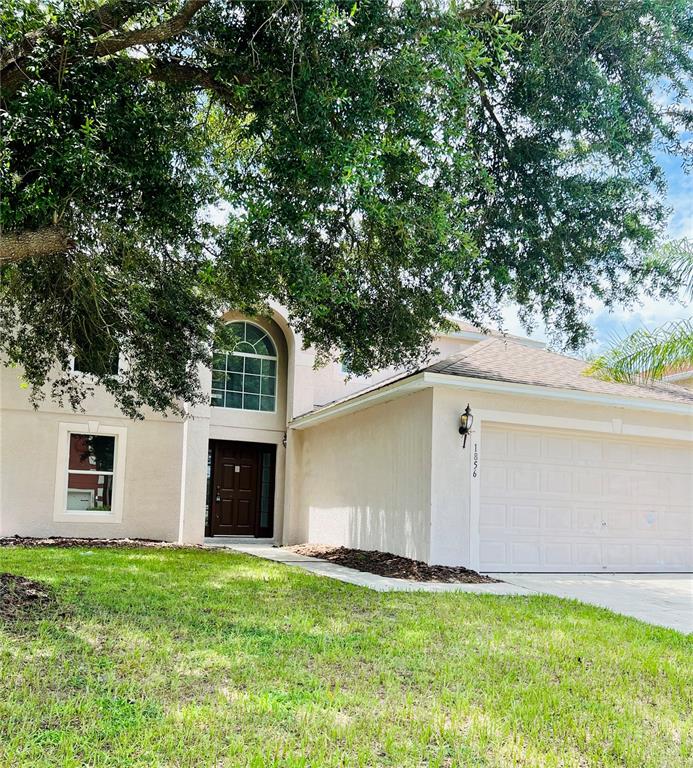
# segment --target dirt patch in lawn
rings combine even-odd
[[[497,583],[498,580],[465,568],[433,565],[389,553],[310,544],[289,546],[284,549],[306,556],[318,558],[360,571],[383,576],[415,581],[454,583]]]
[[[55,606],[55,599],[49,586],[17,575],[6,573],[0,573],[0,620],[9,621],[27,617],[37,611]]]
[[[101,548],[181,548],[181,545],[155,540],[131,538],[88,538],[54,537],[38,538],[30,537],[13,536],[9,537],[0,537],[0,547],[10,547],[14,546],[29,547],[48,547],[69,548],[78,547]],[[185,549],[195,548],[194,545],[185,545]]]

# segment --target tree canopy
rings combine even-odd
[[[8,362],[20,365],[36,399],[45,392],[78,406],[84,396],[84,381],[69,374],[70,355],[85,359],[125,412],[137,416],[145,405],[162,411],[201,399],[198,364],[208,362],[224,308],[260,314],[273,299],[287,307],[293,325],[324,359],[337,352],[354,374],[389,365],[413,365],[430,351],[431,335],[452,314],[482,326],[498,324],[503,304],[516,301],[528,327],[541,316],[566,348],[577,348],[588,338],[587,303],[594,296],[608,304],[633,298],[639,289],[667,290],[668,275],[647,257],[666,220],[661,152],[676,154],[690,167],[693,151],[680,137],[692,129],[693,5],[685,0],[269,0],[5,0],[0,13],[0,97],[4,140],[0,162],[1,351]],[[118,348],[128,364],[115,376],[109,363]]]

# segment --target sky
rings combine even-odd
[[[592,310],[590,322],[594,330],[594,342],[581,351],[580,355],[588,355],[599,351],[610,345],[614,340],[644,326],[650,329],[670,321],[693,316],[693,303],[674,302],[643,296],[638,304],[628,307],[615,308],[611,313],[599,301],[591,301]],[[668,188],[667,203],[671,213],[665,237],[669,239],[693,238],[693,174],[684,172],[680,158],[663,155],[658,158],[667,176]],[[504,313],[507,333],[523,336],[528,335],[521,325],[515,309],[509,306]],[[533,338],[544,340],[548,338],[542,325],[529,335]]]

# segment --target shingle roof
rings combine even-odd
[[[625,384],[605,381],[584,374],[587,365],[584,361],[545,350],[525,346],[511,340],[497,337],[488,339],[472,346],[461,353],[435,363],[422,370],[448,375],[582,391],[616,396],[671,401],[693,405],[693,392],[683,387],[663,382],[656,382],[646,385]]]

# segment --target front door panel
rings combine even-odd
[[[215,446],[215,457],[212,492],[212,512],[211,527],[213,535],[255,535],[258,516],[258,485],[260,450],[258,446],[246,443],[218,442]]]

